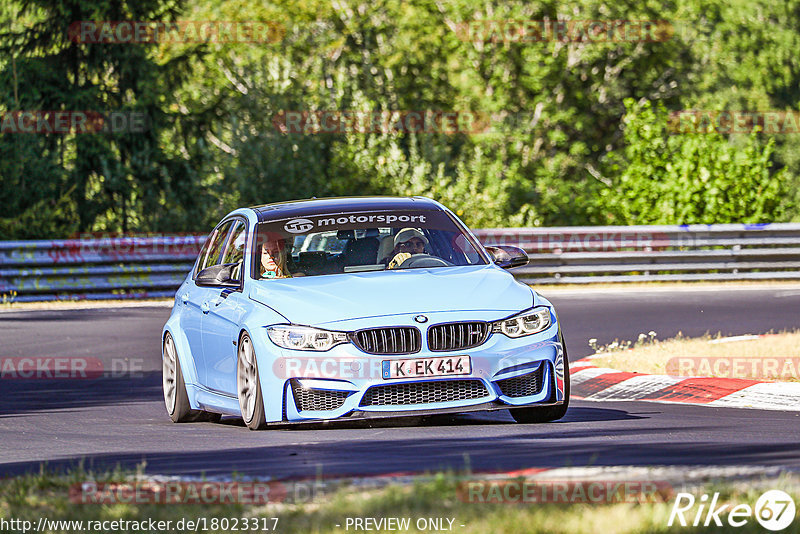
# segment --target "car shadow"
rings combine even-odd
[[[751,443],[731,443],[721,447],[719,442],[673,438],[681,428],[671,427],[653,429],[640,427],[630,432],[615,433],[610,437],[606,428],[576,428],[574,432],[563,431],[553,434],[547,431],[552,426],[547,425],[534,434],[523,429],[500,436],[459,435],[433,436],[421,429],[400,440],[395,436],[349,436],[316,442],[290,443],[270,439],[270,431],[263,432],[263,445],[220,448],[220,435],[207,436],[205,449],[185,450],[135,451],[83,455],[51,460],[46,463],[46,471],[61,474],[79,468],[100,474],[120,467],[127,470],[142,468],[145,473],[183,476],[230,479],[235,472],[239,478],[286,479],[324,477],[354,477],[387,474],[439,472],[471,473],[576,466],[635,466],[670,465],[697,466],[719,465],[736,466],[757,464],[778,466],[797,465],[796,443],[771,443],[753,447]],[[0,473],[7,475],[40,472],[42,461],[21,461],[0,464]]]
[[[519,425],[505,409],[488,412],[478,412],[459,414],[451,414],[355,419],[342,419],[327,421],[306,422],[268,425],[270,430],[300,431],[310,431],[332,429],[346,430],[351,429],[427,427],[507,425]],[[624,410],[588,407],[571,407],[562,419],[547,424],[558,425],[571,422],[632,420],[645,418],[645,415],[634,415]],[[241,418],[225,416],[218,424],[227,426],[244,427],[245,425]]]

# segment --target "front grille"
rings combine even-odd
[[[296,407],[300,411],[319,411],[334,410],[341,407],[351,392],[314,389],[303,388],[296,380],[292,380],[291,385]]]
[[[470,380],[444,380],[412,383],[408,383],[374,386],[368,389],[361,401],[360,406],[390,406],[423,404],[444,402],[485,398],[489,393],[482,381],[472,379]]]
[[[389,327],[360,330],[355,332],[353,336],[353,341],[360,350],[371,354],[405,354],[418,352],[421,347],[421,335],[418,329],[414,327]]]
[[[428,341],[428,348],[432,351],[445,351],[464,350],[478,346],[485,342],[489,334],[490,327],[489,323],[481,322],[464,322],[460,323],[454,323],[434,325],[429,328],[427,337]]]
[[[544,364],[541,364],[536,371],[523,375],[502,380],[495,382],[502,392],[503,395],[514,398],[535,395],[541,392],[543,385],[543,378]]]

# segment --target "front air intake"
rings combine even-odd
[[[536,395],[540,393],[544,384],[543,379],[543,374],[545,365],[541,364],[537,370],[530,373],[515,377],[497,381],[495,383],[500,389],[503,395],[508,397],[515,398]]]
[[[338,391],[306,388],[302,387],[297,380],[293,379],[291,383],[292,392],[296,406],[299,411],[327,411],[340,409],[351,392],[344,391]]]
[[[488,396],[489,392],[481,380],[471,379],[467,380],[444,380],[408,383],[380,385],[369,388],[362,399],[360,406],[394,406],[427,404],[456,401],[478,399]]]

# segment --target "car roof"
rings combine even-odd
[[[289,201],[255,206],[249,208],[254,210],[260,222],[279,219],[329,214],[367,211],[371,210],[382,211],[424,209],[442,210],[441,206],[433,200],[423,197],[361,196],[363,197],[338,197]]]

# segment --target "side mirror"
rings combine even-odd
[[[209,286],[235,288],[239,288],[240,281],[233,278],[234,270],[238,267],[239,263],[231,263],[229,264],[218,264],[210,266],[200,271],[195,279],[195,283],[200,286]]]
[[[495,264],[505,269],[523,266],[528,264],[529,260],[528,254],[523,250],[517,247],[505,245],[485,246],[485,248],[493,258]]]

